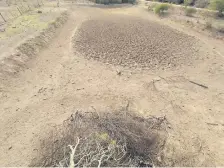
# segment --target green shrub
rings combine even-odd
[[[159,15],[164,14],[164,12],[168,10],[169,9],[169,5],[167,4],[164,3],[156,5],[155,9],[154,10],[155,13]]]
[[[210,7],[213,9],[218,11],[218,16],[221,16],[219,17],[223,16],[224,8],[224,0],[211,0]]]
[[[190,17],[194,15],[192,14],[194,14],[198,11],[194,8],[190,7],[185,7],[185,14],[186,16],[190,16]]]

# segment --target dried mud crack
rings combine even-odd
[[[198,59],[200,50],[199,44],[198,40],[193,37],[189,36],[165,26],[136,17],[124,16],[107,16],[107,17],[98,19],[97,18],[84,22],[80,28],[74,39],[74,49],[80,54],[89,59],[93,58],[93,59],[107,63],[130,67],[136,67],[156,69],[172,68],[180,66],[184,64],[191,64],[192,61]]]

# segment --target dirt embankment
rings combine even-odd
[[[62,14],[51,23],[50,22],[49,26],[45,29],[38,35],[32,38],[27,40],[26,42],[21,44],[16,48],[14,53],[2,59],[0,63],[0,75],[2,76],[7,75],[11,75],[15,74],[26,67],[26,62],[33,57],[39,53],[42,49],[46,48],[52,39],[56,35],[57,29],[63,25],[66,21],[68,17],[68,12],[64,11]]]

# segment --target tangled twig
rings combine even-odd
[[[162,130],[163,124],[166,120],[166,116],[160,117],[156,117],[152,116],[148,118],[144,118],[128,113],[118,113],[120,114],[109,113],[96,117],[91,113],[81,113],[77,111],[75,114],[71,115],[71,117],[63,123],[63,128],[65,128],[62,133],[57,130],[58,136],[55,142],[55,138],[48,138],[50,139],[54,139],[54,143],[47,143],[47,149],[52,149],[46,152],[45,156],[42,158],[46,159],[40,163],[43,163],[47,159],[45,166],[75,167],[126,167],[130,166],[135,167],[142,166],[146,167],[158,164],[157,159],[158,155],[162,154],[161,150],[164,146],[164,139],[158,139],[159,137],[157,133]],[[65,146],[64,150],[61,149]],[[52,145],[52,147],[48,146]]]

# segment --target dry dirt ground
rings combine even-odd
[[[38,143],[40,139],[46,136],[47,130],[52,129],[55,125],[60,124],[78,109],[85,111],[95,109],[99,111],[116,111],[130,104],[128,108],[144,116],[165,116],[170,123],[169,136],[164,150],[170,165],[183,166],[224,166],[224,86],[224,53],[223,42],[200,34],[190,29],[151,15],[137,6],[125,6],[113,8],[73,5],[70,11],[68,20],[64,26],[58,30],[57,35],[49,46],[26,63],[26,68],[17,74],[1,77],[0,94],[0,166],[28,166],[39,152]]]
[[[193,15],[189,16],[186,15],[184,7],[181,5],[176,5],[172,4],[166,14],[165,18],[186,26],[190,27],[196,31],[200,32],[202,34],[206,34],[207,36],[211,36],[223,40],[224,36],[223,37],[224,20],[221,18],[217,18],[216,15],[215,11],[210,10],[202,8],[196,8],[197,12]],[[144,8],[150,12],[153,13],[153,6],[155,6],[157,2],[148,1],[146,2],[141,4],[143,8]],[[208,27],[210,23],[211,27]]]

